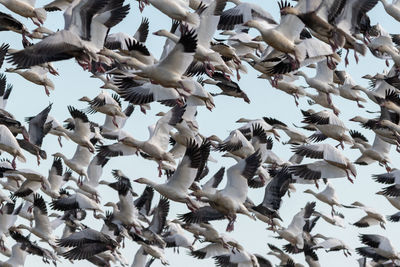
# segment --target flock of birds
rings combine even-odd
[[[312,231],[316,224],[328,224],[344,228],[348,222],[338,209],[361,210],[366,215],[353,223],[354,227],[386,227],[387,221],[400,222],[400,171],[395,169],[389,155],[392,145],[400,154],[400,35],[390,34],[379,24],[372,25],[368,13],[378,5],[378,0],[279,1],[280,23],[268,12],[256,4],[234,0],[139,0],[126,3],[122,0],[55,0],[42,7],[35,6],[35,0],[0,0],[11,14],[0,12],[0,31],[11,31],[21,36],[23,48],[18,51],[5,42],[0,48],[0,68],[8,75],[18,75],[35,84],[43,86],[47,95],[56,88],[49,75],[59,75],[52,62],[74,59],[82,69],[103,82],[102,90],[94,99],[84,96],[78,100],[87,103],[85,110],[68,105],[69,118],[62,123],[50,115],[53,103],[22,123],[5,109],[13,88],[4,73],[0,75],[0,148],[3,158],[0,163],[0,253],[6,257],[0,266],[28,266],[26,257],[41,257],[44,263],[53,264],[85,260],[96,266],[121,266],[146,267],[157,261],[169,266],[165,250],[186,249],[188,256],[200,260],[213,258],[217,267],[272,267],[271,257],[277,257],[280,266],[303,266],[292,258],[291,254],[303,255],[308,266],[321,266],[318,259],[326,252],[342,251],[345,257],[358,253],[360,266],[400,266],[400,253],[387,236],[375,234],[359,234],[360,247],[352,248],[341,240]],[[216,108],[213,99],[222,95],[250,103],[248,96],[233,79],[238,80],[250,70],[257,72],[275,88],[292,96],[297,107],[302,97],[316,109],[301,109],[303,125],[291,126],[275,118],[239,119],[240,127],[234,127],[225,139],[203,135],[195,116],[205,107],[210,110]],[[385,187],[377,193],[388,200],[399,212],[387,216],[358,201],[348,205],[341,204],[331,179],[346,179],[352,184],[357,175],[357,166],[374,164],[382,166],[372,178]],[[136,33],[109,33],[110,29],[129,17],[130,10],[138,4],[138,9],[152,8],[172,20],[171,30],[157,30],[154,35],[166,38],[161,57],[156,59],[146,46],[150,21],[144,17]],[[257,223],[266,225],[269,232],[287,243],[280,249],[268,238],[269,256],[253,253],[229,235],[235,228],[236,217],[245,215]],[[362,77],[370,80],[370,89],[357,85],[348,72],[336,68],[342,59],[348,67],[350,50],[356,60],[369,54],[386,62],[390,71]],[[340,110],[333,102],[331,95],[339,96],[364,109],[363,102],[375,103],[380,110],[375,118],[356,116],[350,119],[376,135],[372,143],[360,131],[350,130],[340,118]],[[134,178],[136,174],[117,169],[112,170],[113,181],[103,180],[103,167],[117,157],[139,157],[155,163],[157,168],[152,178]],[[149,140],[137,140],[124,125],[136,108],[146,114],[154,101],[169,108],[169,112],[158,112],[159,120],[149,127]],[[316,201],[305,203],[290,222],[283,221],[279,213],[284,195],[296,194],[296,184],[309,184],[304,193],[313,195]],[[51,157],[42,148],[43,140],[50,135],[57,136],[60,147],[51,154],[53,162],[47,175],[34,170],[18,168],[19,162],[26,163],[28,153],[37,158],[37,165]],[[45,27],[47,12],[64,13],[65,29],[55,31]],[[280,140],[282,132],[290,138],[282,144],[291,146],[293,154],[289,159],[281,159],[273,150],[273,143]],[[208,164],[220,156],[232,158],[237,163],[210,174]],[[400,1],[381,1],[388,16],[400,22]],[[139,247],[131,264],[120,251],[126,243],[136,243]],[[255,204],[248,196],[248,190],[265,190],[263,202]],[[187,213],[173,214],[169,213],[171,201],[188,207]],[[30,31],[15,15],[31,19],[37,28]],[[59,152],[65,146],[77,147],[71,158]],[[350,149],[359,150],[359,156],[354,162],[344,155]],[[326,213],[316,210],[317,201],[330,205],[331,211]],[[92,113],[102,114],[105,119],[103,125],[89,119]],[[226,232],[216,230],[215,221],[227,221]],[[136,192],[135,183],[147,185],[142,193]],[[204,88],[218,86],[220,93],[211,93]],[[100,195],[99,187],[108,187],[109,195]],[[109,201],[111,195],[119,197],[117,202]],[[225,177],[226,187],[218,187]],[[155,195],[160,201],[152,205]],[[215,37],[217,32],[224,37]]]

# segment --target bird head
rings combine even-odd
[[[142,177],[142,178],[135,179],[134,182],[144,184],[146,184],[147,180],[147,179]]]

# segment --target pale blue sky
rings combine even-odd
[[[222,96],[214,98],[216,107],[211,113],[204,107],[199,107],[198,121],[201,133],[206,136],[216,134],[223,140],[230,131],[240,126],[234,122],[241,117],[254,119],[266,116],[275,117],[288,124],[301,122],[300,108],[305,109],[309,108],[305,98],[301,99],[299,108],[295,106],[292,97],[271,87],[268,82],[256,78],[258,74],[247,66],[250,71],[238,83],[248,95],[251,101],[250,105],[241,100]],[[8,103],[7,110],[14,114],[20,121],[39,112],[51,102],[55,104],[50,114],[62,121],[68,117],[67,105],[73,105],[78,108],[84,108],[86,104],[76,100],[85,95],[93,98],[99,93],[100,81],[89,77],[90,73],[86,72],[73,60],[54,63],[61,76],[51,78],[57,87],[47,98],[42,87],[30,83],[16,74],[7,74],[8,82],[13,84],[14,88]],[[342,203],[349,204],[357,200],[376,208],[386,215],[397,212],[384,198],[374,194],[383,186],[372,181],[371,175],[385,172],[385,168],[374,165],[358,167],[358,176],[353,185],[345,179],[337,179],[333,182]],[[255,222],[244,216],[238,216],[235,230],[232,234],[249,252],[262,254],[274,263],[278,264],[275,258],[266,255],[268,242],[280,245],[287,243],[271,237],[274,233],[264,230],[267,226],[259,221]],[[331,226],[320,219],[314,231],[341,239],[353,248],[359,247],[358,233],[376,233],[390,237],[398,236],[400,232],[397,224],[388,222],[386,232],[378,226],[362,229],[349,225],[344,229]],[[111,169],[120,169],[131,178],[146,177],[159,181],[155,163],[134,156],[130,157],[111,159],[104,169],[103,179],[112,180]],[[127,18],[120,24],[113,28],[112,32],[122,31],[134,35],[143,15],[150,18],[150,33],[162,28],[170,29],[171,20],[154,8],[148,7],[140,15],[136,1],[131,1],[131,10]],[[19,168],[31,168],[46,174],[52,163],[51,153],[61,152],[70,157],[75,151],[75,143],[64,141],[64,147],[60,148],[54,136],[46,136],[43,146],[50,158],[38,167],[35,158],[28,154],[28,165],[18,164]],[[154,124],[157,118],[153,116],[161,110],[166,111],[165,107],[152,103],[152,109],[146,116],[136,109],[125,127],[140,141],[148,138],[147,126]],[[375,58],[368,52],[367,57],[361,57],[357,66],[350,53],[351,64],[346,69],[360,85],[367,86],[367,82],[359,77],[367,73],[372,74],[386,69],[384,62]],[[309,201],[314,201],[313,196],[301,193],[308,187],[296,185],[298,191],[289,198],[285,196],[280,210],[284,227],[289,224],[294,214]],[[357,108],[355,103],[333,96],[333,101],[342,111],[340,117],[346,124],[348,128],[361,130],[372,143],[374,135],[369,131],[360,128],[358,124],[347,121],[355,115],[373,117],[362,109]],[[357,266],[355,251],[352,257],[345,258],[341,252],[326,253],[321,250],[318,254],[322,266]],[[171,249],[167,249],[167,256],[171,266],[213,266],[213,260],[198,261],[186,255],[186,251],[182,248],[180,254],[174,254]],[[398,23],[386,14],[379,2],[377,6],[370,14],[372,23],[380,22],[387,31],[395,34]],[[53,30],[62,29],[64,24],[61,12],[49,13],[45,26]],[[158,57],[161,53],[164,39],[150,34],[146,44],[151,52]],[[229,167],[235,163],[232,159],[221,158],[214,151],[213,155],[219,162],[209,164],[211,175],[222,166]],[[14,48],[21,48],[21,38],[17,34],[1,32],[2,41],[9,43]],[[364,216],[362,211],[340,209],[350,224]],[[138,246],[127,240],[123,254],[131,264]],[[262,1],[261,5],[279,21],[279,14],[276,1]],[[273,149],[282,159],[287,159],[291,156],[290,147],[275,143]],[[100,186],[103,205],[108,201],[117,199],[117,193]],[[187,208],[182,204],[172,203],[169,218],[174,219],[176,214],[187,212]],[[263,199],[264,189],[249,190],[249,196],[257,204]],[[28,256],[26,266],[43,264],[39,257]],[[349,150],[347,146],[344,154],[354,161],[359,155],[358,150]],[[392,167],[396,167],[399,162],[399,155],[392,149]],[[89,116],[89,119],[103,124],[104,116],[98,114]],[[317,210],[329,213],[330,207],[317,201]],[[102,224],[92,220],[86,223],[99,231]],[[213,223],[220,231],[224,231],[227,221]],[[34,26],[29,20],[16,16],[32,30]],[[74,266],[89,266],[86,261],[75,261]],[[134,190],[140,193],[143,189],[143,185],[134,184]],[[365,106],[369,110],[378,110],[377,106],[370,103]],[[67,260],[57,265],[62,267],[72,265]],[[392,237],[392,241],[400,250],[400,241]],[[299,262],[304,263],[304,256],[293,256]],[[37,0],[37,5],[42,6],[50,1]],[[213,86],[207,86],[210,91],[218,92]],[[163,266],[157,260],[152,266]],[[206,245],[197,243],[195,248],[200,248]],[[10,13],[1,5],[0,11]],[[282,141],[288,140],[282,132]],[[1,72],[10,65],[6,63]],[[322,110],[318,105],[312,109]],[[345,68],[342,63],[337,69]],[[158,195],[156,197],[153,203],[157,203]],[[24,219],[18,222],[27,223]],[[61,235],[61,227],[57,232]],[[5,260],[1,255],[0,260]]]

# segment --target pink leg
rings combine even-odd
[[[116,122],[115,116],[113,116],[112,121],[114,126],[118,128],[119,128],[118,124]]]
[[[49,96],[50,96],[50,93],[47,87],[48,86],[44,86],[46,95]]]
[[[12,161],[12,166],[15,171],[16,168],[16,156],[15,156]]]

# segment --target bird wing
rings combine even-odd
[[[52,103],[50,105],[38,114],[36,116],[28,118],[29,124],[29,131],[28,129],[29,136],[29,140],[34,144],[40,147],[41,147],[43,139],[45,134],[44,129],[44,125],[47,119],[47,117],[52,107]]]
[[[170,207],[169,200],[165,198],[160,198],[160,200],[158,204],[153,213],[153,217],[151,223],[150,221],[149,229],[153,232],[160,235],[165,226],[167,216],[168,216],[169,211]]]
[[[48,62],[63,60],[71,58],[75,54],[80,54],[83,50],[80,44],[80,40],[78,36],[69,31],[61,30],[37,43],[24,49],[10,54],[9,58],[9,62],[15,65],[19,68],[26,68]]]
[[[208,49],[218,25],[220,17],[226,5],[227,0],[217,0],[212,2],[206,7],[204,11],[201,12],[200,19],[200,24],[197,30],[198,38],[198,43],[204,47]]]
[[[166,69],[173,69],[175,73],[179,73],[183,74],[189,66],[193,59],[193,56],[196,50],[197,46],[197,36],[194,30],[186,30],[182,35],[178,42],[168,55],[158,63],[158,67]]]
[[[155,126],[153,133],[148,141],[148,142],[161,147],[163,150],[167,150],[169,141],[169,133],[176,124],[182,120],[182,117],[185,111],[185,107],[182,107],[176,106],[173,108],[165,115],[162,118],[158,120]]]
[[[249,156],[245,159],[241,160],[236,164],[231,167],[227,170],[227,183],[225,187],[221,192],[221,193],[237,200],[241,203],[244,203],[247,197],[248,185],[248,180],[252,178],[255,174],[257,170],[261,163],[261,156],[258,150],[256,152]]]
[[[148,36],[149,30],[149,19],[147,18],[142,18],[141,24],[140,25],[133,37],[138,41],[142,43],[146,42]]]
[[[194,140],[190,140],[188,143],[185,154],[182,160],[179,164],[171,178],[166,182],[166,185],[179,191],[186,192],[191,185],[194,181],[197,173],[197,169],[199,168],[202,161],[202,155],[200,147]]]

